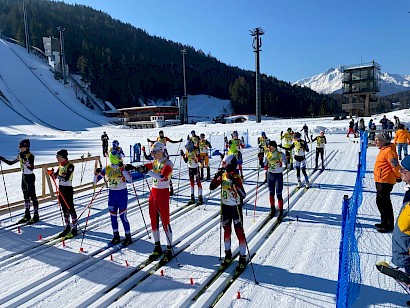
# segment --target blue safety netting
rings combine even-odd
[[[360,132],[360,145],[359,160],[355,184],[353,194],[349,199],[347,195],[343,198],[342,209],[342,231],[339,252],[339,265],[338,280],[336,298],[336,307],[350,307],[354,303],[358,296],[360,289],[361,279],[360,262],[360,258],[358,250],[356,228],[356,219],[358,209],[362,203],[363,195],[363,180],[366,170],[366,156],[367,152],[368,136],[367,132]]]

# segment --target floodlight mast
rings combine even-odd
[[[260,123],[261,121],[261,105],[260,84],[260,61],[259,52],[261,51],[262,41],[260,37],[261,36],[265,33],[263,29],[259,27],[252,30],[250,30],[251,35],[254,37],[252,45],[255,53],[256,79],[256,123]]]

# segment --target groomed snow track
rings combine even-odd
[[[53,237],[61,230],[61,217],[57,206],[54,202],[41,207],[41,223],[31,226],[18,226],[2,221],[0,247],[0,278],[13,272],[16,281],[13,286],[0,286],[0,306],[54,306],[61,301],[62,295],[66,300],[66,307],[136,306],[143,301],[148,308],[164,305],[162,296],[152,296],[158,292],[166,295],[168,305],[207,307],[215,305],[224,294],[235,292],[236,285],[232,278],[237,262],[233,262],[223,273],[218,272],[221,254],[220,241],[219,189],[209,193],[209,181],[203,184],[204,205],[198,206],[183,206],[189,200],[190,190],[186,164],[182,164],[178,193],[178,172],[176,163],[173,181],[177,195],[171,200],[171,223],[173,230],[175,259],[160,268],[156,260],[144,268],[140,268],[152,250],[153,240],[148,237],[134,191],[133,185],[129,184],[129,208],[128,215],[133,233],[133,244],[120,250],[117,246],[107,248],[106,243],[110,240],[112,232],[106,207],[108,190],[104,188],[94,202],[83,243],[84,253],[79,252],[82,235],[65,242],[65,246]],[[244,166],[246,198],[244,208],[244,225],[252,261],[280,224],[277,218],[269,219],[268,189],[266,185],[261,185],[256,189],[256,182],[263,182],[263,173],[258,174],[256,149],[249,148],[244,151]],[[311,189],[296,189],[294,170],[284,175],[285,186],[283,192],[286,222],[287,216],[303,195],[317,189],[316,182],[324,172],[310,170]],[[145,221],[149,223],[147,204],[148,191],[146,181],[134,182]],[[78,214],[84,213],[79,225],[84,227],[92,192],[76,197],[75,202]],[[329,150],[326,156],[326,167],[331,166],[334,159],[338,154],[337,150]],[[236,237],[232,235],[233,254],[236,258],[239,252]],[[213,157],[210,161],[213,172],[219,165],[219,158]],[[19,241],[19,231],[30,234],[27,241]],[[17,241],[14,247],[5,245],[5,236],[10,241]],[[312,162],[313,151],[309,153],[306,160]],[[28,261],[33,272],[26,273]],[[43,232],[43,239],[38,239],[38,232]],[[245,272],[249,278],[250,263]],[[253,276],[249,283],[255,283]],[[243,280],[242,275],[237,280]]]

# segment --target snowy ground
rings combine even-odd
[[[240,124],[211,124],[187,125],[164,128],[165,134],[172,139],[184,138],[193,128],[198,134],[204,132],[214,148],[222,150],[224,136],[235,130],[246,137],[251,147],[244,150],[245,189],[248,195],[244,209],[244,222],[252,263],[239,278],[227,287],[236,262],[219,277],[214,277],[220,261],[220,241],[218,192],[209,193],[209,182],[204,183],[205,204],[199,207],[183,207],[189,197],[187,166],[176,156],[173,179],[177,194],[171,201],[171,221],[177,258],[162,268],[157,268],[155,263],[140,271],[139,266],[153,249],[153,241],[146,232],[141,211],[149,225],[146,202],[148,195],[147,183],[141,180],[129,185],[129,215],[134,243],[123,249],[105,247],[112,235],[107,208],[107,190],[103,189],[93,203],[85,235],[62,243],[51,239],[63,229],[58,207],[54,201],[40,205],[41,221],[36,225],[17,228],[14,224],[23,212],[12,212],[12,222],[8,213],[0,217],[1,226],[0,233],[0,302],[0,306],[77,307],[115,306],[128,307],[210,306],[224,290],[216,305],[222,307],[334,307],[337,282],[342,200],[344,195],[351,195],[356,175],[359,144],[346,136],[348,121],[334,121],[330,118],[314,119],[283,119],[269,120],[258,123],[251,121]],[[326,150],[326,170],[322,173],[314,172],[311,177],[313,188],[295,192],[296,178],[294,170],[285,176],[284,198],[287,216],[281,224],[276,225],[276,219],[268,220],[269,205],[267,188],[263,185],[256,190],[256,183],[263,181],[263,174],[258,175],[256,155],[256,139],[264,130],[269,138],[279,141],[280,132],[288,127],[300,130],[305,122],[315,135],[323,128],[328,139]],[[16,155],[19,140],[28,137],[31,141],[37,164],[55,161],[55,152],[66,147],[72,160],[86,153],[100,156],[102,131],[107,131],[111,141],[116,138],[127,151],[136,141],[146,145],[146,139],[155,137],[159,130],[134,130],[91,124],[67,112],[64,116],[76,130],[60,131],[24,120],[14,109],[1,104],[0,111],[8,110],[7,117],[0,124],[0,154],[10,159]],[[373,264],[391,258],[391,234],[379,234],[373,226],[380,220],[375,201],[375,190],[372,170],[378,150],[369,146],[363,201],[358,217],[359,246],[363,284],[354,307],[402,307],[408,297],[392,279],[378,273]],[[0,204],[6,204],[5,188],[11,201],[21,199],[20,182],[21,174],[5,175],[6,187],[0,182]],[[92,190],[76,196],[75,207],[81,216],[80,225],[84,229]],[[394,186],[392,197],[396,216],[401,205],[404,184]],[[221,108],[206,102],[206,97],[201,96],[203,111],[195,109],[198,114],[207,114]],[[387,114],[392,119],[395,114],[404,122],[410,122],[405,110]],[[211,159],[211,174],[218,168],[219,160],[216,156]],[[178,154],[179,144],[171,144],[168,149],[171,154]],[[85,177],[89,180],[93,176],[91,163],[86,168]],[[81,164],[77,164],[74,183],[79,183]],[[307,157],[308,168],[312,168],[314,149]],[[233,253],[238,254],[236,238],[233,234]],[[41,121],[52,123],[51,119],[45,114]],[[7,73],[0,68],[0,75],[6,77]],[[379,122],[382,115],[374,117]],[[193,102],[198,97],[189,97]],[[11,168],[2,163],[4,169]],[[42,185],[37,181],[37,189]]]

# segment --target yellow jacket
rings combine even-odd
[[[399,165],[398,158],[394,144],[389,144],[381,148],[376,160],[374,167],[374,178],[375,182],[382,183],[396,184],[396,179],[400,178]]]
[[[408,130],[406,129],[399,129],[395,132],[394,143],[394,144],[401,143],[410,143],[410,134]]]

